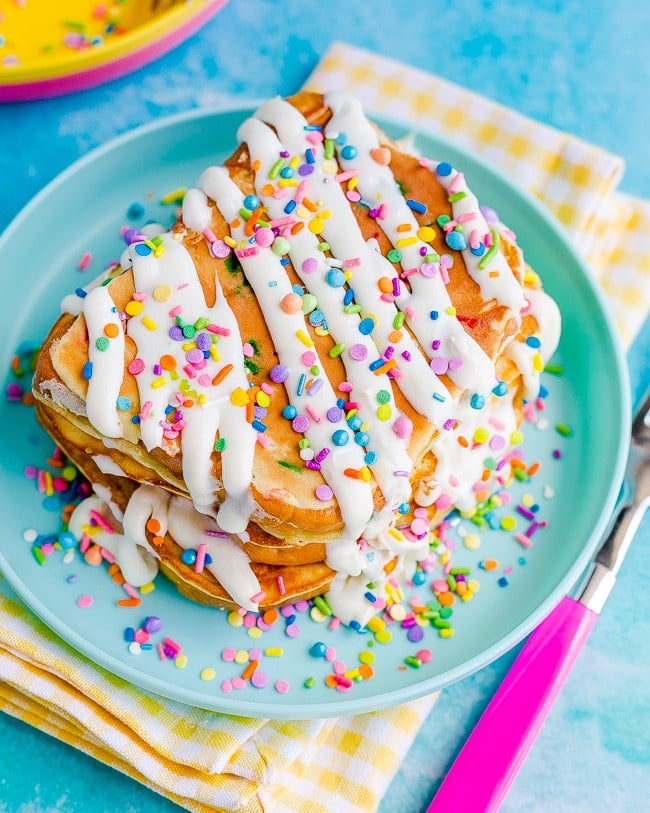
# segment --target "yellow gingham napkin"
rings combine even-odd
[[[111,675],[66,646],[22,605],[6,582],[0,576],[0,709],[39,728],[122,771],[192,811],[272,811],[276,813],[320,813],[376,810],[380,800],[435,701],[435,695],[393,709],[346,718],[289,722],[237,718],[196,709],[144,692]],[[307,83],[310,88],[352,90],[368,108],[440,133],[480,154],[533,191],[566,226],[578,248],[588,257],[615,309],[623,338],[629,341],[647,313],[650,284],[650,204],[614,193],[623,168],[621,160],[570,136],[534,122],[462,88],[387,59],[339,43],[330,50]]]

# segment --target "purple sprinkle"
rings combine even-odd
[[[185,356],[187,361],[191,364],[199,364],[204,361],[203,351],[199,350],[197,347],[186,352]]]
[[[392,281],[393,291],[393,295],[397,298],[400,294],[401,289],[400,286],[400,279],[397,277],[393,277]]]
[[[314,258],[308,258],[302,262],[302,271],[307,274],[311,274],[316,272],[318,268],[318,261]]]
[[[331,407],[326,414],[327,419],[332,423],[337,423],[341,420],[343,416],[343,412],[340,408],[336,407]]]
[[[433,372],[438,375],[441,375],[446,373],[448,369],[449,365],[448,361],[444,357],[438,356],[431,359],[430,363],[430,367]]]
[[[292,421],[292,429],[296,432],[301,434],[307,431],[309,427],[310,423],[309,418],[304,415],[297,415]]]
[[[319,378],[314,380],[311,386],[307,392],[308,396],[312,396],[316,394],[320,390],[323,385],[323,379]]]
[[[202,351],[210,351],[212,344],[212,340],[208,333],[202,332],[196,336],[195,340],[198,348]]]
[[[223,240],[217,239],[219,240],[214,241],[210,246],[211,251],[216,258],[222,259],[226,257],[230,254],[230,248]]]
[[[432,348],[435,352],[436,351],[440,348],[441,343],[439,339],[438,341],[437,339],[432,342]]]
[[[315,457],[315,462],[320,463],[329,455],[330,451],[331,450],[327,447],[322,448]]]
[[[302,164],[298,169],[299,175],[303,176],[307,176],[311,174],[314,170],[313,164]]]
[[[406,361],[410,361],[411,359],[411,355],[409,351],[403,351],[401,355]]]
[[[289,374],[288,368],[284,365],[278,364],[271,369],[269,374],[272,381],[277,384],[282,383],[288,378]]]
[[[425,262],[421,264],[419,271],[422,275],[427,278],[433,278],[437,272],[439,268],[438,264]]]
[[[459,358],[450,358],[449,361],[449,370],[456,370],[460,369],[463,365],[463,360]]]
[[[417,625],[410,628],[407,634],[408,640],[413,643],[416,643],[422,640],[424,636],[424,632],[422,628]]]
[[[174,325],[169,330],[169,335],[173,340],[178,341],[183,341],[185,337],[184,338],[183,332],[181,327]]]
[[[314,460],[308,460],[305,464],[306,468],[308,468],[311,470],[320,471],[321,469],[320,463],[319,463]]]
[[[324,484],[318,486],[315,490],[315,494],[317,498],[321,501],[325,502],[331,500],[333,496],[333,492],[330,486]]]
[[[267,686],[269,682],[268,676],[263,672],[258,669],[253,673],[250,679],[251,685],[256,688],[263,688]]]
[[[367,348],[362,344],[355,344],[350,347],[349,353],[352,359],[359,361],[363,360],[367,357],[368,353]]]
[[[149,633],[154,633],[159,631],[162,627],[162,620],[158,617],[154,616],[150,616],[145,619],[144,625],[144,629]]]
[[[447,431],[451,431],[454,428],[455,424],[455,420],[451,418],[447,419],[443,425],[443,429]]]
[[[491,223],[497,223],[499,219],[496,211],[490,207],[481,205],[479,208],[481,213],[485,217],[486,222]]]

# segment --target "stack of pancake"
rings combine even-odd
[[[269,101],[239,128],[240,146],[222,167],[209,167],[184,198],[181,216],[169,232],[128,229],[122,262],[86,289],[69,296],[39,355],[33,386],[39,421],[103,499],[94,502],[124,549],[153,561],[193,600],[222,607],[265,608],[329,592],[333,608],[346,621],[368,618],[368,583],[379,593],[381,578],[408,575],[429,553],[429,530],[456,505],[467,511],[498,484],[487,461],[504,458],[521,419],[522,399],[537,397],[539,374],[559,339],[559,315],[510,233],[491,210],[480,208],[462,173],[449,164],[406,155],[366,118],[357,100],[343,94],[305,94]]]

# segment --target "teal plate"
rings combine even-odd
[[[49,627],[90,660],[144,689],[195,706],[238,715],[271,718],[309,718],[365,712],[401,703],[438,689],[481,668],[521,640],[576,583],[593,556],[614,509],[627,455],[630,407],[625,365],[602,297],[558,225],[532,199],[504,177],[456,147],[425,133],[410,131],[417,151],[461,167],[481,200],[495,208],[516,233],[530,263],[541,273],[546,289],[557,299],[565,321],[561,343],[553,362],[564,367],[565,375],[543,377],[549,392],[546,431],[529,424],[524,447],[527,461],[540,460],[540,472],[531,483],[514,486],[513,501],[528,492],[539,501],[539,517],[549,524],[535,534],[532,548],[523,550],[508,532],[481,532],[481,547],[473,552],[458,543],[453,564],[471,567],[482,587],[470,603],[457,602],[453,617],[455,637],[443,640],[429,627],[421,643],[411,643],[399,625],[392,626],[393,638],[389,644],[376,644],[370,635],[343,628],[334,631],[300,611],[295,619],[301,634],[289,638],[283,621],[256,639],[229,624],[226,613],[197,605],[181,597],[162,576],[138,608],[117,607],[116,600],[125,596],[101,567],[90,567],[79,558],[66,566],[57,551],[39,567],[22,535],[28,527],[45,534],[58,531],[58,514],[47,510],[33,480],[24,475],[25,465],[44,466],[53,444],[35,422],[32,409],[3,399],[0,409],[3,431],[0,568],[18,594]],[[134,201],[144,204],[146,216],[170,225],[174,213],[159,204],[160,198],[176,188],[192,185],[205,167],[222,161],[235,147],[235,130],[251,109],[231,111],[197,111],[166,119],[129,133],[82,158],[48,186],[24,209],[0,239],[0,261],[5,287],[0,304],[3,328],[2,363],[8,372],[14,351],[25,341],[39,342],[57,317],[60,298],[88,280],[121,252],[120,228],[128,222],[127,211]],[[125,627],[137,627],[150,615],[160,616],[164,626],[153,642],[168,636],[180,644],[189,661],[184,669],[159,659],[156,649],[132,655],[124,638]],[[353,669],[362,650],[373,652],[375,676],[339,693],[324,684],[332,664],[309,654],[310,647],[320,639],[336,649],[337,658]],[[240,674],[242,666],[221,660],[223,648],[246,649],[282,648],[281,657],[264,656],[260,667],[268,679],[267,687],[223,691],[222,683]],[[432,659],[418,668],[406,666],[403,659],[423,648],[431,649]],[[378,118],[379,122],[393,138],[406,135],[404,128]],[[477,564],[488,557],[499,562],[497,570],[484,573]],[[573,436],[565,438],[553,429],[559,421],[573,428]],[[93,605],[81,610],[75,602],[81,594],[93,596]],[[76,268],[85,251],[94,256],[86,272]],[[417,590],[424,602],[432,597],[428,582]],[[217,672],[210,683],[199,676],[209,666]],[[277,680],[287,680],[289,691],[281,694],[275,687]],[[545,485],[555,490],[552,500],[541,496]],[[472,532],[475,528],[465,519],[460,526]],[[315,678],[310,689],[303,685],[308,677]]]

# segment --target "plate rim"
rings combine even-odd
[[[339,696],[331,702],[277,704],[219,694],[210,695],[182,687],[176,689],[167,683],[107,654],[56,617],[20,579],[0,549],[0,569],[13,589],[47,627],[87,660],[135,686],[187,705],[237,716],[257,716],[270,719],[322,718],[380,710],[422,697],[460,680],[488,665],[522,641],[578,582],[590,562],[610,522],[619,494],[628,455],[631,423],[631,399],[628,370],[619,336],[607,307],[605,297],[585,260],[576,252],[559,222],[524,188],[514,186],[504,173],[488,164],[484,159],[469,152],[465,146],[454,144],[446,137],[413,124],[398,121],[394,118],[368,110],[368,116],[381,126],[431,139],[466,157],[484,172],[494,177],[521,198],[550,229],[578,267],[599,308],[614,355],[616,371],[616,392],[621,414],[615,465],[605,499],[598,508],[598,515],[592,530],[573,565],[538,606],[493,645],[440,674],[417,683],[368,697]],[[227,114],[250,115],[256,108],[256,102],[249,100],[242,104],[223,105],[194,109],[162,117],[129,130],[89,151],[66,168],[37,193],[14,217],[0,236],[0,255],[14,234],[50,194],[69,179],[107,154],[156,131]]]

